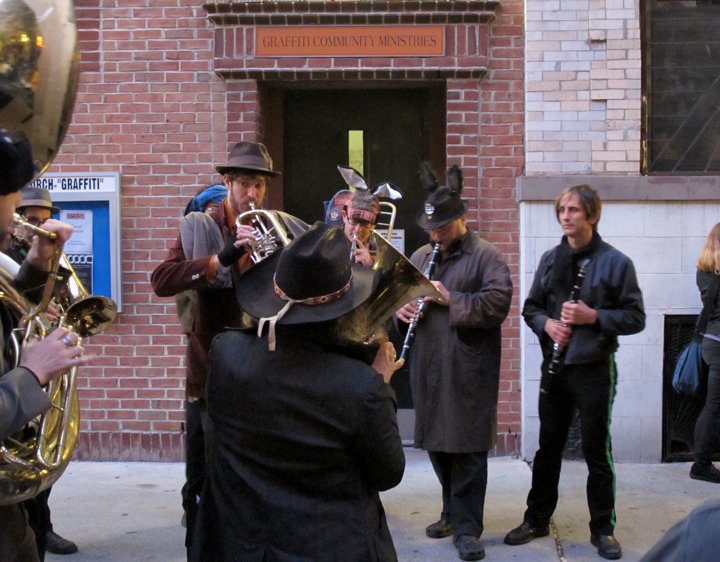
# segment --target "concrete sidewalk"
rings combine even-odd
[[[53,488],[50,503],[55,531],[79,544],[79,552],[70,556],[47,555],[46,560],[54,562],[111,562],[144,561],[180,562],[185,560],[184,530],[181,526],[180,490],[183,483],[184,464],[178,463],[159,463],[73,462]],[[486,559],[495,561],[534,562],[564,560],[597,562],[601,559],[589,542],[588,515],[585,497],[585,463],[568,461],[563,464],[560,499],[551,536],[533,541],[526,545],[512,547],[502,544],[505,533],[521,522],[532,472],[524,461],[504,457],[490,459],[483,542],[486,548]],[[657,541],[666,530],[704,500],[720,495],[720,486],[688,478],[689,463],[666,464],[618,464],[617,509],[618,525],[616,535],[624,550],[623,561],[636,561]],[[451,539],[431,540],[424,535],[424,527],[438,518],[441,506],[439,485],[425,452],[406,448],[407,469],[401,485],[381,495],[399,558],[403,562],[458,561]]]

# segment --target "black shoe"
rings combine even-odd
[[[445,518],[441,518],[441,519],[434,523],[428,526],[425,531],[427,536],[431,538],[444,538],[449,536],[453,534],[453,529],[449,522]]]
[[[622,550],[620,545],[613,535],[598,534],[598,535],[593,534],[591,537],[591,544],[597,547],[599,555],[604,558],[613,560],[620,559],[622,555]]]
[[[512,545],[519,545],[527,543],[536,538],[544,537],[549,535],[549,526],[539,527],[533,527],[528,521],[524,521],[521,525],[509,532],[504,539],[505,544]]]
[[[45,536],[46,546],[47,551],[54,554],[61,554],[61,555],[74,553],[78,551],[77,545],[73,542],[64,538],[52,531],[48,531]]]
[[[482,560],[485,556],[485,551],[480,539],[469,535],[461,535],[453,539],[453,542],[458,551],[459,558],[466,561],[473,560]]]
[[[690,473],[690,478],[715,483],[720,483],[720,471],[713,464],[701,465],[694,463],[691,468]]]

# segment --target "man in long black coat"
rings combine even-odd
[[[397,426],[394,395],[388,381],[401,362],[395,361],[395,350],[389,342],[375,347],[369,362],[360,357],[367,346],[339,341],[333,320],[353,310],[371,295],[373,271],[348,263],[350,245],[341,230],[319,223],[276,255],[263,261],[239,279],[236,293],[243,309],[269,326],[268,338],[241,331],[227,331],[216,338],[211,349],[207,396],[212,428],[208,435],[213,442],[190,559],[194,561],[389,561],[397,559],[378,492],[396,486],[404,473],[405,459]]]
[[[497,412],[501,351],[501,325],[509,311],[513,288],[508,267],[499,249],[466,227],[467,202],[459,197],[462,190],[462,175],[458,167],[448,169],[448,186],[438,187],[433,173],[428,170],[425,176],[429,194],[415,222],[429,233],[432,246],[439,245],[438,253],[432,258],[431,244],[420,247],[409,260],[424,272],[432,259],[436,262],[431,280],[442,296],[427,298],[410,352],[409,366],[415,417],[415,447],[426,449],[441,484],[443,504],[440,519],[426,528],[427,536],[440,539],[451,535],[461,560],[476,560],[484,558],[484,548],[480,540],[484,527],[484,506],[487,483],[487,456],[497,440]],[[417,313],[416,301],[411,301],[395,314],[401,321],[410,322]]]

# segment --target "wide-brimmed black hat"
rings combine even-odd
[[[374,270],[350,263],[349,256],[350,244],[342,230],[318,221],[311,228],[286,246],[283,250],[261,261],[241,276],[236,283],[236,297],[242,309],[250,315],[260,320],[259,334],[267,321],[271,324],[269,338],[272,350],[275,324],[286,325],[324,322],[338,318],[353,310],[368,299],[373,290]]]
[[[466,200],[459,198],[463,187],[461,170],[456,166],[450,167],[447,172],[447,186],[438,187],[437,179],[428,164],[424,162],[421,177],[423,183],[430,193],[426,199],[423,208],[416,216],[416,223],[422,228],[426,230],[439,228],[461,217],[467,212],[468,206]]]
[[[227,164],[215,166],[218,173],[223,174],[237,170],[245,170],[275,178],[280,172],[273,170],[273,163],[264,144],[256,142],[250,142],[242,141],[235,144],[231,151]]]
[[[53,205],[51,194],[47,189],[34,187],[26,187],[21,190],[21,195],[22,199],[20,203],[17,207],[18,212],[27,207],[37,207],[49,209],[53,214],[59,213],[59,209]]]

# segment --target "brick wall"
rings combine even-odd
[[[176,235],[180,212],[191,195],[215,180],[213,164],[224,161],[229,145],[239,140],[265,140],[257,80],[447,79],[447,161],[462,164],[466,179],[466,196],[471,200],[470,223],[501,248],[508,259],[517,288],[518,272],[518,215],[514,195],[515,179],[523,173],[523,1],[453,2],[216,2],[203,7],[176,0],[75,0],[82,56],[80,86],[72,124],[50,172],[118,171],[121,175],[123,311],[115,324],[87,344],[99,357],[96,366],[85,368],[80,379],[81,434],[75,457],[90,460],[181,460],[183,447],[184,337],[180,331],[172,299],[155,298],[149,284],[150,272],[166,255],[166,248]],[[292,22],[381,23],[433,22],[446,24],[452,55],[438,64],[416,59],[328,60],[288,64],[254,60],[249,40],[237,41],[239,29],[251,34],[254,25],[270,24],[292,16]],[[520,427],[518,290],[505,326],[496,454],[515,454]]]

